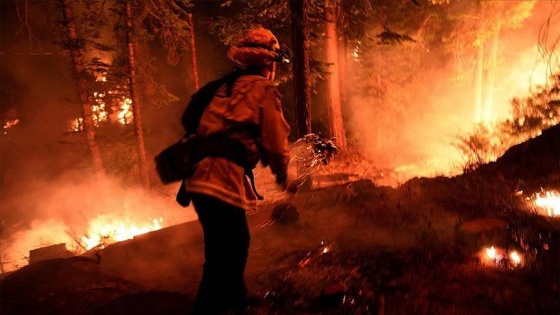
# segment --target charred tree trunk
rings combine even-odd
[[[338,57],[338,47],[336,9],[336,5],[332,1],[328,1],[325,7],[326,31],[326,37],[325,41],[326,49],[326,62],[330,64],[330,73],[327,78],[328,94],[328,105],[327,103],[330,134],[332,137],[336,137],[336,145],[342,150],[346,150],[347,146],[347,142],[344,123],[342,114],[340,88],[340,77]]]
[[[71,58],[73,70],[73,74],[76,81],[84,124],[83,128],[85,133],[87,142],[93,161],[97,176],[101,178],[105,176],[105,171],[101,155],[100,150],[95,140],[95,126],[93,118],[93,109],[89,101],[89,94],[86,81],[83,57],[82,53],[84,46],[83,40],[78,38],[72,10],[70,6],[69,0],[57,0],[62,12],[63,23],[66,27],[66,44]]]
[[[308,78],[310,70],[309,61],[308,18],[307,13],[308,7],[307,0],[290,0],[289,3],[291,15],[292,44],[294,57],[293,60],[293,78],[295,102],[295,110],[297,130],[297,134],[298,138],[311,133],[310,93],[309,81]]]
[[[195,41],[195,33],[193,20],[192,15],[190,12],[188,15],[188,19],[190,38],[190,44],[192,63],[192,74],[194,85],[195,91],[199,89],[199,81],[197,63],[197,59]]]
[[[133,23],[132,10],[130,1],[126,1],[126,37],[129,72],[129,87],[132,104],[134,123],[134,129],[136,137],[140,174],[143,186],[149,189],[150,187],[150,183],[146,157],[146,153],[142,126],[141,113],[141,106],[140,99],[138,95],[139,89],[137,79],[135,53],[135,40],[133,32]]]

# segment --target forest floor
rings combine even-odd
[[[303,189],[292,199],[266,203],[248,217],[252,236],[246,278],[250,292],[263,298],[264,303],[247,314],[560,314],[560,218],[548,216],[534,205],[533,195],[543,190],[560,190],[560,125],[547,130],[540,136],[510,149],[501,158],[470,173],[454,177],[414,178],[395,188],[377,185],[370,179],[360,179],[324,188]],[[3,276],[0,285],[0,314],[189,314],[201,274],[203,244],[199,222],[192,221],[153,232],[75,257],[40,261]],[[493,246],[497,253],[492,260],[486,251]],[[521,257],[518,263],[511,255],[514,251]],[[270,217],[285,208],[282,216]]]

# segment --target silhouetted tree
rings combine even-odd
[[[98,176],[102,177],[105,175],[105,171],[100,151],[95,139],[95,127],[93,117],[93,111],[92,106],[89,101],[90,92],[88,91],[86,75],[88,76],[84,66],[85,62],[83,57],[84,51],[84,39],[78,35],[74,19],[73,11],[69,0],[57,0],[58,7],[60,8],[62,15],[62,22],[66,30],[64,44],[70,55],[74,77],[76,81],[78,94],[81,105],[83,121],[83,125],[88,145],[93,161]]]

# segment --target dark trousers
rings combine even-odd
[[[247,260],[250,237],[245,210],[231,205],[213,197],[197,194],[193,194],[192,200],[200,222],[202,226],[205,246],[204,251],[205,261],[203,267],[202,279],[200,284],[195,303],[195,314],[203,314],[208,315],[224,313],[231,310],[237,310],[241,308],[246,299],[247,291],[244,280],[244,273]]]

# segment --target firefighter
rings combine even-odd
[[[247,307],[247,290],[244,280],[244,273],[248,256],[250,236],[246,215],[246,211],[255,209],[259,195],[249,179],[247,167],[235,162],[236,158],[218,154],[209,155],[196,164],[193,175],[184,181],[184,189],[192,201],[203,231],[205,246],[203,272],[194,307],[194,314],[227,314],[232,311],[238,311]],[[288,163],[290,159],[288,139],[290,128],[283,115],[280,95],[273,83],[275,78],[277,65],[286,55],[275,36],[267,29],[259,28],[251,31],[227,52],[228,57],[239,66],[238,73],[234,80],[218,88],[202,115],[196,132],[197,136],[208,136],[230,130],[236,130],[226,134],[242,145],[245,151],[242,155],[252,157],[258,156],[263,164],[269,166],[279,185],[285,190],[294,193],[297,186],[288,174]],[[212,145],[216,149],[221,145]]]

